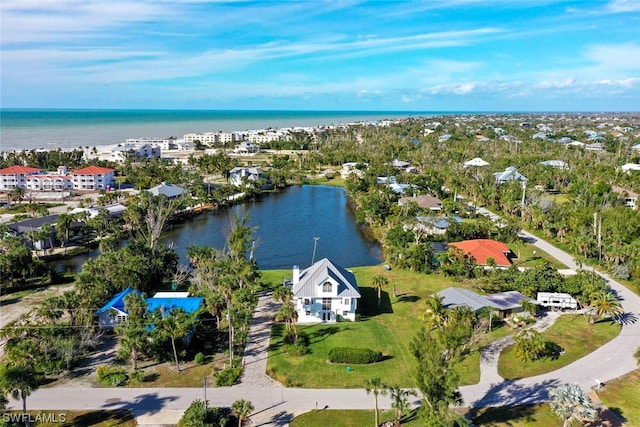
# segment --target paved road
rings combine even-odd
[[[594,271],[605,279],[616,292],[621,300],[626,316],[620,335],[590,354],[565,367],[547,374],[514,381],[497,381],[491,384],[481,383],[471,386],[462,387],[461,391],[467,405],[478,406],[498,406],[536,402],[547,400],[547,393],[549,388],[565,383],[577,383],[587,391],[596,385],[596,379],[604,383],[639,368],[633,354],[640,346],[640,297],[607,275],[594,270],[589,267],[582,267],[587,270]],[[527,238],[535,245],[572,269],[577,270],[578,266],[571,255],[557,248],[546,241],[522,230],[521,236]],[[495,215],[481,208],[478,211],[495,219]]]
[[[638,368],[633,354],[640,345],[640,298],[609,277],[599,272],[622,299],[622,304],[628,316],[619,336],[596,351],[566,367],[547,374],[515,381],[503,381],[495,372],[496,355],[483,358],[481,380],[477,385],[460,387],[466,406],[498,406],[546,401],[548,388],[564,383],[577,383],[587,391],[594,386],[596,378],[604,383]],[[246,399],[251,401],[256,409],[251,418],[254,426],[285,426],[295,415],[317,409],[372,409],[374,399],[361,389],[307,389],[285,388],[267,378],[264,372],[266,347],[268,342],[268,330],[276,305],[269,301],[269,297],[262,297],[250,333],[250,344],[245,355],[245,373],[240,384],[234,387],[208,388],[206,397],[213,406],[228,406],[237,399]],[[67,409],[130,409],[137,415],[140,424],[157,425],[173,423],[193,400],[204,398],[204,388],[139,389],[57,388],[37,390],[28,400],[28,406],[34,409],[55,410],[63,406]],[[533,240],[535,245],[573,269],[577,268],[572,256],[554,247],[544,240],[523,232],[523,236]],[[379,408],[388,409],[391,402],[387,397],[380,397]],[[11,407],[18,408],[22,406],[18,402],[12,402]],[[498,350],[501,343],[495,343]]]

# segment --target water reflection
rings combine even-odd
[[[375,242],[368,240],[356,224],[354,216],[347,207],[347,198],[343,189],[329,186],[295,186],[281,193],[267,195],[262,200],[240,204],[218,213],[209,213],[198,216],[167,231],[162,239],[165,244],[173,244],[180,257],[180,263],[187,264],[186,252],[189,245],[205,245],[222,249],[231,230],[234,214],[240,218],[249,211],[249,224],[254,228],[255,246],[254,256],[261,269],[291,268],[295,263],[304,268],[311,264],[315,240],[317,236],[316,260],[327,257],[346,267],[373,265],[381,263],[381,249]],[[63,268],[79,271],[86,260],[99,254],[97,250],[61,262]]]

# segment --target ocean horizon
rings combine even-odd
[[[167,138],[171,136],[182,138],[185,133],[226,132],[272,128],[339,125],[347,123],[449,114],[466,114],[462,112],[373,111],[321,110],[212,110],[130,109],[47,109],[25,108],[2,108],[0,112],[0,151],[40,149],[67,149],[123,143],[130,138]]]

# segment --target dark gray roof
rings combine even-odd
[[[36,230],[40,229],[43,225],[48,224],[55,225],[60,215],[49,215],[42,217],[36,218],[32,218],[21,221],[14,223],[8,224],[8,228],[12,230],[17,233],[24,233],[28,232],[32,230]]]
[[[516,308],[521,306],[523,300],[524,300],[536,303],[538,302],[517,291],[508,291],[506,292],[496,293],[485,296],[485,298],[497,306],[501,310],[507,310]]]
[[[496,304],[484,297],[470,290],[455,287],[451,287],[439,292],[437,295],[443,299],[443,305],[447,308],[452,308],[458,306],[467,306],[476,311],[486,307],[500,308]]]
[[[360,297],[357,282],[353,273],[335,264],[326,257],[301,272],[298,282],[293,285],[293,292],[295,297],[313,297],[317,296],[318,285],[325,282],[329,278],[338,283],[337,297]]]

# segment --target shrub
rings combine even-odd
[[[299,342],[298,344],[291,344],[285,345],[284,350],[285,353],[291,356],[302,356],[306,354],[307,354],[308,350],[307,346],[306,346],[302,343]]]
[[[215,382],[216,386],[232,386],[238,380],[241,375],[242,371],[241,366],[236,368],[228,368],[220,371],[215,374]]]
[[[139,384],[143,382],[145,377],[144,371],[141,369],[137,369],[131,373],[130,376],[130,382],[131,382],[135,384]]]
[[[329,350],[329,360],[333,363],[367,364],[377,362],[382,359],[382,353],[374,351],[370,349],[364,348],[336,347]]]
[[[128,376],[124,368],[116,367],[111,367],[107,365],[102,365],[97,367],[97,380],[101,385],[108,386],[114,386],[112,387],[123,385],[127,382]]]
[[[203,400],[197,399],[187,408],[178,423],[178,427],[192,427],[215,426],[226,426],[230,412],[228,408],[222,408],[214,407],[205,409],[205,403]]]
[[[205,357],[203,353],[201,352],[199,352],[195,355],[194,360],[198,365],[200,365],[204,364],[205,360]]]

